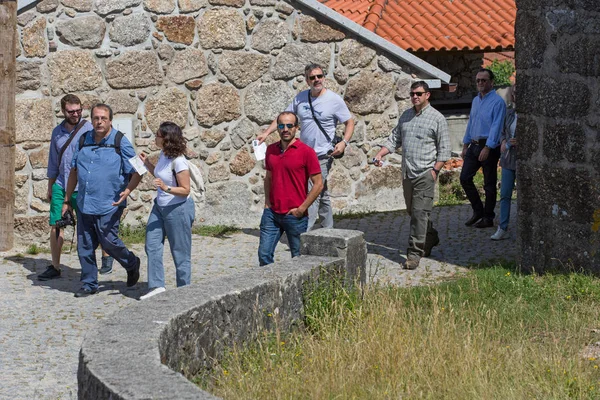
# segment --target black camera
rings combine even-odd
[[[75,226],[75,219],[73,213],[70,209],[67,209],[64,214],[63,214],[61,219],[57,220],[55,223],[56,228],[59,229],[65,228],[67,226]]]
[[[332,142],[331,142],[333,147],[334,147],[339,143],[343,141],[343,139],[338,136],[334,136],[334,138]],[[336,159],[342,158],[344,155],[345,150],[344,152],[335,156],[332,156]],[[330,157],[334,150],[332,149],[327,152],[328,157],[329,155]]]

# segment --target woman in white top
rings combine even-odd
[[[145,249],[148,259],[148,282],[149,292],[140,298],[142,300],[165,291],[165,284],[163,260],[164,241],[166,236],[169,242],[176,269],[176,281],[178,287],[190,284],[191,276],[191,230],[195,215],[194,203],[190,195],[190,175],[187,161],[184,156],[186,148],[186,141],[179,126],[171,122],[163,122],[160,126],[155,138],[156,145],[161,151],[157,164],[153,165],[143,152],[140,157],[149,171],[155,178],[153,182],[157,190],[157,195],[147,223]]]

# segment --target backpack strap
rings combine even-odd
[[[120,147],[122,139],[124,135],[121,131],[117,131],[116,135],[115,136],[114,144],[104,144],[100,145],[95,143],[91,144],[84,144],[85,140],[85,135],[82,135],[79,139],[79,150],[80,150],[84,147],[110,147],[114,148],[116,153],[120,155],[121,155],[121,149]]]
[[[177,177],[174,164],[175,159],[173,159],[171,163],[171,168],[173,176],[175,180],[175,182],[177,185],[177,186],[179,185],[177,179]]]
[[[312,116],[318,127],[325,137],[327,138],[328,142],[332,142],[331,138],[326,132],[322,126],[320,122],[316,116],[314,110],[312,103],[310,89],[308,92],[308,101],[312,115]]]
[[[62,157],[64,153],[76,135],[79,131],[85,124],[87,121],[83,118],[80,122],[72,132],[68,139],[60,150],[58,158],[58,165],[60,166],[62,159]]]
[[[79,141],[78,149],[79,151],[84,147],[84,143],[87,132],[86,133],[86,134],[80,136]]]
[[[86,135],[80,136],[79,141],[79,151],[84,147],[94,147],[98,148],[101,147],[110,148],[114,148],[115,152],[118,154],[121,159],[121,175],[123,171],[123,160],[121,156],[121,147],[120,147],[122,139],[124,135],[121,131],[117,131],[115,137],[114,144],[100,144],[92,143],[84,144]]]
[[[124,135],[121,131],[117,131],[115,138],[114,145],[115,150],[117,153],[117,154],[121,155],[121,149],[120,147],[121,141]]]

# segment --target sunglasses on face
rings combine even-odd
[[[70,115],[79,114],[82,112],[82,109],[77,109],[75,110],[66,110],[66,113]]]
[[[277,126],[278,130],[282,130],[287,127],[288,129],[292,129],[294,126],[295,128],[295,124],[289,123],[287,124],[278,124]]]
[[[411,97],[415,96],[420,97],[426,93],[428,93],[423,91],[424,92],[411,92],[409,93],[410,97]]]
[[[484,78],[480,79],[476,79],[476,83],[487,83],[485,82],[489,81],[489,79],[485,79]]]
[[[325,76],[322,74],[319,74],[315,75],[309,76],[309,80],[312,81],[314,81],[316,79],[321,79]]]

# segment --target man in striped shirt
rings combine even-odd
[[[402,165],[403,191],[408,213],[411,217],[408,253],[405,269],[416,269],[422,256],[428,257],[433,247],[439,243],[438,232],[433,228],[430,218],[433,202],[435,183],[442,168],[451,155],[450,143],[447,123],[443,115],[429,104],[430,92],[428,84],[423,81],[417,81],[411,85],[410,97],[413,107],[403,113],[388,139],[374,158],[374,163],[377,167],[382,165],[382,157],[395,151],[398,147],[402,146]]]

